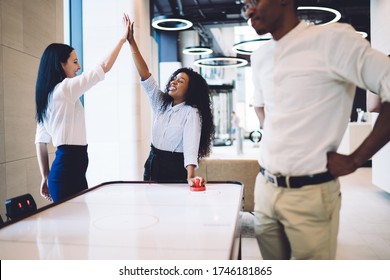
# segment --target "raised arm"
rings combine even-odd
[[[115,62],[124,43],[125,43],[128,36],[129,29],[130,25],[130,23],[129,19],[127,15],[123,15],[123,26],[124,24],[123,30],[123,34],[119,41],[114,48],[108,55],[101,64],[102,67],[104,72],[106,73],[111,70],[112,67]]]
[[[130,45],[130,48],[135,65],[139,74],[141,78],[141,80],[145,80],[149,78],[151,74],[146,63],[141,54],[139,51],[137,44],[134,37],[134,22],[131,22],[131,21],[127,15],[126,14],[127,19],[129,22],[129,29],[127,37],[127,39]]]

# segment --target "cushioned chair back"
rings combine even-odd
[[[199,167],[196,171],[196,176],[201,176],[207,180],[205,181],[236,181],[240,182],[244,185],[243,204],[243,210],[251,212],[254,211],[254,188],[256,177],[260,169],[258,161],[253,159],[204,159],[199,162]]]

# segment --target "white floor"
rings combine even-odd
[[[340,216],[340,226],[338,240],[338,247],[336,259],[343,260],[390,260],[390,194],[375,186],[371,182],[371,168],[360,168],[354,173],[341,178],[342,206]],[[257,149],[252,142],[245,140],[243,147],[243,153],[239,154],[236,146],[222,147],[214,147],[212,155],[213,158],[233,158],[239,156],[242,158],[256,158],[258,153]],[[247,260],[252,260],[261,259],[261,255],[255,238],[244,238],[242,241],[242,259]],[[251,213],[244,213],[247,219],[251,218]]]

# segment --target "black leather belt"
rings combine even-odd
[[[260,166],[260,171],[268,182],[278,187],[289,188],[300,188],[307,185],[312,185],[324,183],[333,180],[334,178],[327,170],[327,172],[310,175],[304,176],[280,176],[274,175],[265,169]]]

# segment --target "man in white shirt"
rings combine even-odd
[[[260,36],[271,32],[273,39],[253,54],[251,60],[257,97],[261,101],[263,113],[263,136],[259,160],[261,169],[256,181],[255,192],[255,229],[263,259],[335,259],[341,199],[340,188],[338,177],[352,173],[361,166],[390,140],[390,127],[388,123],[390,116],[390,62],[385,55],[372,49],[367,41],[357,34],[350,25],[337,23],[321,26],[308,25],[304,22],[300,22],[296,14],[297,0],[246,0],[243,11],[251,21],[252,26]],[[356,151],[347,156],[336,153],[348,123],[352,107],[356,86],[378,93],[382,101],[380,113],[373,131]]]

